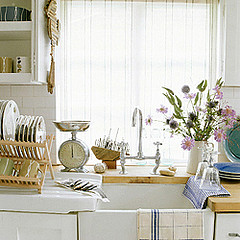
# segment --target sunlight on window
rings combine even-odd
[[[130,126],[133,111],[136,105],[143,111],[144,118],[149,114],[157,118],[156,108],[161,104],[167,104],[162,93],[162,86],[169,87],[180,94],[181,85],[187,84],[194,88],[201,79],[210,79],[211,63],[211,44],[212,18],[211,14],[212,4],[191,2],[155,1],[148,2],[142,1],[135,2],[129,1],[62,1],[63,10],[62,15],[62,40],[61,82],[58,95],[58,119],[69,119],[92,120],[89,132],[79,133],[79,138],[83,140],[91,147],[96,139],[108,134],[110,128],[112,128],[111,136],[114,140],[117,128],[120,129],[118,137],[119,142],[124,138],[130,145],[132,155],[137,153],[137,129]],[[143,151],[145,155],[154,155],[156,150],[152,142],[159,140],[163,142],[162,152],[163,162],[184,162],[187,154],[180,149],[180,142],[178,137],[170,138],[169,134],[162,131],[162,123],[155,123],[150,127],[144,125],[143,134]],[[65,134],[58,133],[61,139],[66,138]],[[95,159],[92,153],[91,160],[93,163]]]

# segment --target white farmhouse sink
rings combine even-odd
[[[78,213],[80,234],[80,239],[95,240],[137,240],[137,209],[141,208],[144,209],[191,209],[193,208],[191,204],[182,194],[184,188],[184,184],[110,184],[103,184],[103,188],[110,201],[109,203],[99,202],[96,212],[82,212]],[[213,240],[214,218],[214,213],[209,209],[204,210],[204,222],[205,240]]]
[[[0,187],[0,210],[9,211],[39,212],[54,213],[64,213],[86,211],[92,211],[96,210],[98,200],[97,198],[78,193],[71,190],[60,187],[56,185],[49,175],[47,175],[45,180],[43,189],[42,194],[38,194],[36,190],[24,189],[10,188]],[[55,173],[55,180],[62,180],[71,178],[76,179],[82,178],[92,182],[96,184],[101,185],[102,179],[100,175],[89,174],[79,173]]]

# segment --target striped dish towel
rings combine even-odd
[[[230,194],[222,185],[220,190],[214,190],[212,191],[208,190],[204,190],[200,189],[200,181],[195,181],[194,178],[196,176],[191,176],[188,181],[184,188],[183,195],[189,199],[191,201],[195,208],[199,209],[203,209],[206,208],[207,204],[207,198],[210,196],[214,196],[223,197],[230,196]]]
[[[174,210],[158,209],[151,209],[147,210],[139,209],[138,212],[138,240],[190,240],[204,240],[203,223],[203,216],[204,214],[202,210],[188,209],[178,209]]]

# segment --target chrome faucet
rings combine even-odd
[[[159,146],[163,144],[159,142],[154,142],[154,146],[155,144],[157,147],[156,153],[155,156],[144,156],[142,150],[142,120],[143,122],[142,116],[142,112],[139,108],[135,108],[133,113],[132,120],[132,126],[135,127],[136,125],[137,113],[139,116],[139,124],[138,135],[139,133],[138,140],[138,149],[137,156],[126,156],[126,154],[125,149],[126,149],[124,141],[121,142],[121,145],[120,160],[122,171],[121,169],[120,174],[127,174],[127,172],[125,166],[126,159],[134,159],[138,160],[151,159],[155,159],[155,165],[151,174],[157,175],[157,170],[159,166],[161,157],[159,147]]]
[[[137,158],[142,159],[144,158],[142,150],[142,112],[139,108],[135,108],[133,113],[132,120],[132,127],[135,127],[136,125],[137,113],[139,113],[139,122],[138,139],[138,149]]]

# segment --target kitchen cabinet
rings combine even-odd
[[[240,37],[240,0],[221,0],[222,11],[222,31],[226,32],[221,36],[223,43],[226,47],[225,52],[225,60],[222,56],[223,66],[225,65],[225,86],[232,87],[240,87],[240,43],[239,45]]]
[[[77,216],[74,214],[55,214],[33,213],[29,213],[7,212],[0,212],[0,239],[9,240],[17,239],[18,240],[67,240],[77,240]]]
[[[22,7],[27,9],[32,10],[32,21],[0,21],[0,49],[1,57],[11,57],[14,61],[17,56],[28,57],[30,58],[31,66],[30,72],[24,73],[0,73],[0,84],[42,84],[47,82],[47,72],[49,68],[50,64],[50,41],[47,34],[47,28],[45,15],[44,8],[48,0],[1,0],[0,6],[13,6]],[[16,72],[16,71],[13,67],[13,71]],[[13,62],[13,66],[16,64]]]
[[[216,214],[215,229],[215,240],[222,240],[235,239],[239,239],[240,237],[240,213],[227,213],[225,214]]]

